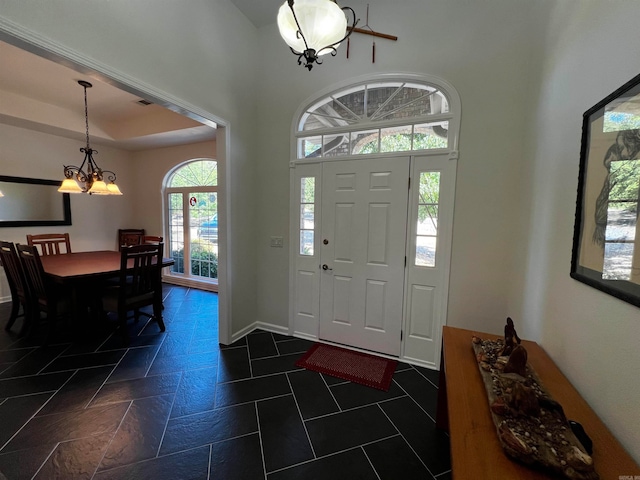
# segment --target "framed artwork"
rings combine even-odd
[[[638,229],[638,218],[640,207],[640,74],[584,113],[580,158],[579,180],[570,277],[640,307],[640,233]]]

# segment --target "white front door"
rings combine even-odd
[[[320,309],[319,338],[330,341],[396,356],[400,355],[403,300],[409,168],[410,157],[394,158],[371,158],[360,160],[325,162],[322,168],[322,230],[320,236]]]

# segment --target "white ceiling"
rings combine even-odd
[[[141,98],[104,82],[80,73],[72,69],[6,43],[0,41],[0,122],[76,139],[85,139],[84,92],[77,80],[88,80],[94,86],[87,90],[91,143],[104,143],[128,150],[138,150],[199,142],[215,138],[215,129],[157,105],[142,106],[138,102]]]
[[[73,69],[0,41],[0,123],[4,123],[80,140],[85,138],[84,109],[84,97],[83,88],[77,84],[77,80],[86,80],[94,85],[87,90],[91,143],[107,144],[128,150],[139,150],[199,142],[215,138],[215,128],[207,126],[158,105],[141,106],[138,102],[141,98],[90,76],[81,74]],[[275,22],[278,10],[285,0],[231,0],[242,13],[258,28]]]
[[[242,13],[258,28],[277,22],[276,21],[278,10],[285,0],[231,0]]]

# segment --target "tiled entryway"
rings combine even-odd
[[[169,479],[274,480],[301,479],[444,480],[450,478],[449,438],[434,427],[438,373],[400,363],[388,393],[294,367],[294,362],[313,344],[308,341],[257,330],[228,348],[217,343],[217,294],[165,285],[165,333],[160,333],[154,323],[131,324],[133,339],[129,348],[123,348],[108,324],[80,333],[75,342],[68,342],[69,332],[61,328],[56,342],[46,348],[38,348],[38,340],[27,341],[0,329],[0,479]],[[5,326],[10,304],[0,304],[0,325]]]

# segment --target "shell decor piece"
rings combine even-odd
[[[499,440],[506,454],[515,460],[532,468],[545,471],[557,477],[573,480],[598,480],[599,476],[595,470],[592,458],[575,435],[561,405],[553,399],[543,386],[537,374],[527,362],[527,352],[515,333],[513,322],[508,320],[505,330],[505,339],[491,340],[482,339],[476,336],[472,337],[472,345],[487,394],[491,413]],[[504,356],[505,351],[510,353]]]

